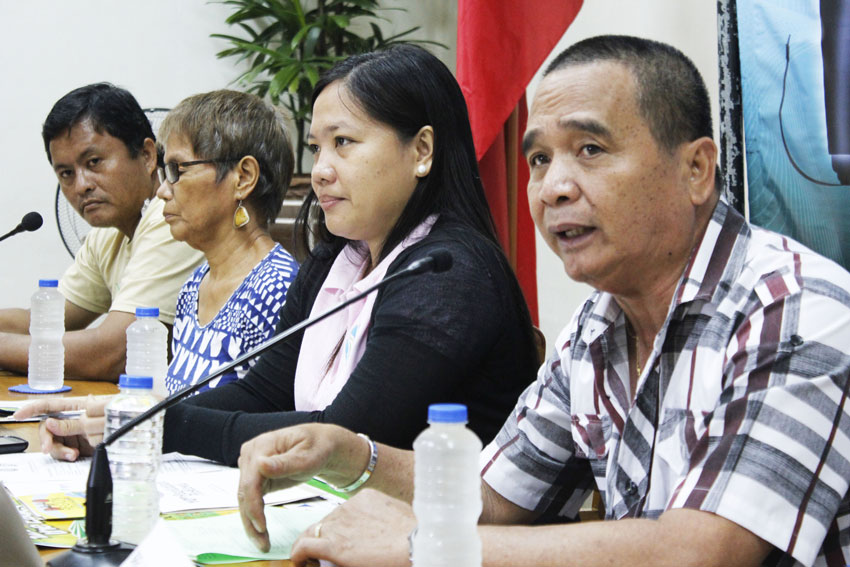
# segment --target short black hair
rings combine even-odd
[[[337,64],[321,76],[314,89],[313,103],[327,86],[338,81],[355,102],[371,118],[392,128],[401,140],[411,140],[422,127],[430,125],[434,131],[434,155],[429,174],[420,178],[409,201],[381,247],[381,260],[416,227],[432,214],[446,215],[469,226],[498,246],[494,225],[481,182],[465,99],[455,78],[442,62],[423,48],[408,44],[394,46],[384,50],[351,56]],[[316,195],[311,191],[302,208],[297,219],[299,246],[307,245],[309,233],[308,217]],[[325,226],[323,213],[319,209],[318,236],[320,240],[341,245],[346,241],[330,233]]]
[[[544,72],[544,76],[572,65],[609,61],[620,63],[629,68],[635,78],[637,86],[637,104],[642,117],[646,122],[656,142],[668,151],[672,151],[681,144],[703,137],[713,138],[713,132],[710,99],[701,75],[692,61],[679,50],[667,44],[643,38],[619,35],[602,35],[583,40],[569,47],[555,58]]]
[[[135,158],[142,149],[146,138],[156,140],[150,123],[134,96],[126,90],[104,82],[89,85],[75,89],[64,96],[55,103],[43,124],[42,135],[48,159],[52,164],[52,158],[49,147],[50,142],[83,121],[89,120],[96,132],[105,132],[123,142],[127,148],[131,158]]]

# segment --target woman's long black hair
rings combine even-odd
[[[380,51],[352,56],[338,63],[322,75],[313,92],[313,104],[324,89],[338,80],[358,105],[373,119],[394,129],[402,141],[411,140],[422,127],[429,125],[434,129],[434,155],[429,174],[419,179],[411,197],[381,248],[381,260],[417,226],[432,214],[446,215],[476,230],[498,246],[498,241],[480,178],[465,100],[458,84],[446,66],[426,50],[412,45],[399,45]],[[296,235],[298,246],[307,250],[311,228],[309,221],[312,210],[318,216],[314,224],[317,241],[330,243],[333,249],[341,249],[349,240],[331,234],[325,225],[324,212],[314,206],[316,195],[310,191],[296,219]]]

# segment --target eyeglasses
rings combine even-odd
[[[167,180],[171,184],[178,183],[180,176],[180,168],[184,168],[189,166],[214,163],[225,163],[229,160],[210,160],[199,160],[184,162],[172,162],[166,163],[163,167],[158,169],[158,175],[160,183],[162,183]]]

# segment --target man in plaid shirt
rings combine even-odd
[[[719,197],[709,101],[701,76],[691,62],[671,46],[637,38],[606,36],[583,41],[566,50],[551,64],[535,96],[523,145],[531,171],[528,195],[534,222],[571,277],[597,289],[557,339],[555,350],[482,457],[483,500],[482,524],[563,523],[532,527],[481,525],[484,565],[846,565],[850,559],[850,518],[847,495],[850,472],[850,420],[846,411],[850,363],[850,273],[788,238],[751,226]],[[405,501],[412,499],[412,454],[381,446],[377,466],[365,486],[380,489],[359,495],[300,538],[292,553],[296,563],[312,556],[342,565],[406,565],[404,533],[416,523]],[[363,441],[341,428],[304,427],[265,434],[242,447],[240,499],[246,532],[262,547],[267,543],[261,491],[284,486],[308,472],[344,486],[360,476],[370,455]],[[594,486],[602,494],[606,522],[569,524]]]

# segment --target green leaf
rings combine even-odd
[[[266,55],[274,59],[278,59],[281,54],[277,51],[268,48],[264,46],[242,41],[235,42],[237,45],[244,50],[257,53],[261,53]]]
[[[304,13],[302,3],[298,0],[291,0],[290,3],[294,10],[299,22],[302,27],[307,24]]]
[[[307,26],[300,29],[292,38],[290,42],[290,46],[292,50],[295,50],[301,42],[306,34],[314,28],[311,26]]]
[[[297,78],[299,71],[299,67],[295,62],[276,73],[272,79],[269,88],[269,95],[273,100],[276,103],[280,93],[289,88],[291,83]]]
[[[268,70],[269,64],[264,54],[257,54],[254,58],[252,62],[251,67],[249,72],[256,76]]]
[[[301,82],[301,75],[297,72],[289,84],[287,89],[290,94],[295,95],[299,92],[299,86]]]
[[[238,43],[246,41],[244,38],[229,35],[221,34],[211,34],[210,37],[227,40],[234,43]]]
[[[248,71],[242,75],[241,82],[249,84],[256,82],[256,77],[262,72],[262,68],[255,68]],[[266,89],[268,88],[266,85]]]
[[[375,23],[371,21],[370,26],[373,32],[372,34],[379,44],[383,42],[383,35],[382,31],[379,26]]]
[[[310,65],[304,64],[303,70],[308,79],[310,83],[311,88],[315,86],[319,79],[319,73],[315,65]]]
[[[363,10],[371,11],[378,8],[378,4],[377,0],[332,0],[329,4],[329,6],[347,5],[346,4],[355,6]]]
[[[350,18],[344,15],[337,15],[331,14],[328,19],[335,24],[339,28],[343,29],[347,28],[350,24]]]
[[[310,29],[304,42],[303,53],[305,58],[311,58],[315,52],[316,46],[320,37],[321,37],[322,30],[319,26],[315,26]]]

